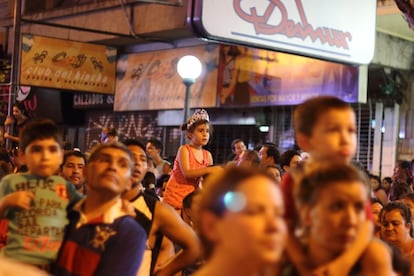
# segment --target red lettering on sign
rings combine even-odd
[[[300,22],[296,22],[290,18],[287,10],[283,3],[279,0],[269,0],[269,3],[263,15],[258,15],[256,7],[251,7],[248,12],[242,9],[241,4],[243,0],[233,0],[233,7],[237,15],[245,21],[253,24],[256,34],[263,34],[270,35],[279,34],[284,35],[289,38],[294,37],[299,38],[302,40],[309,38],[314,42],[318,40],[323,44],[339,48],[349,49],[348,43],[353,40],[351,33],[330,28],[325,26],[316,28],[309,23],[304,9],[301,0],[295,0],[296,5],[300,18]],[[270,16],[279,11],[281,20],[277,25],[269,24]]]

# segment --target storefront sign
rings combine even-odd
[[[375,45],[376,0],[294,0],[235,0],[231,1],[213,0],[197,0],[195,4],[196,14],[193,19],[195,26],[202,35],[210,39],[226,42],[231,42],[252,47],[270,49],[302,55],[349,63],[368,64],[373,57]]]
[[[114,97],[113,95],[91,93],[77,93],[73,95],[73,108],[79,109],[108,108],[113,109]]]
[[[359,67],[288,54],[233,45],[222,45],[220,49],[218,92],[221,107],[263,106],[274,105],[296,105],[313,96],[320,95],[331,95],[339,97],[348,102],[355,102],[364,101],[359,95],[360,86]],[[362,89],[366,91],[366,86]]]
[[[176,66],[178,61],[182,56],[189,55],[193,55],[199,58],[203,67],[201,75],[191,87],[190,102],[190,107],[216,107],[218,45],[207,45],[202,46],[134,54],[124,55],[119,58],[117,64],[117,76],[114,111],[139,110],[154,110],[177,109],[183,109],[185,100],[185,86],[177,71]]]
[[[20,84],[53,88],[94,92],[110,94],[114,94],[115,82],[116,50],[115,48],[92,44],[57,39],[30,35],[23,35],[22,42]]]

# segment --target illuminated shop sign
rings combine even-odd
[[[195,14],[193,21],[197,30],[204,36],[210,39],[224,42],[235,43],[253,47],[280,51],[336,61],[358,64],[368,64],[373,57],[375,45],[375,34],[376,0],[370,0],[294,0],[234,0],[230,1],[214,0],[198,0],[195,4]]]
[[[116,50],[115,48],[99,45],[30,35],[23,35],[22,40],[20,84],[34,86],[63,89],[93,92],[110,94],[114,94],[115,86]]]

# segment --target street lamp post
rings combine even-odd
[[[190,55],[186,55],[181,58],[180,59],[177,64],[177,71],[180,76],[181,77],[186,88],[185,92],[184,105],[183,114],[184,120],[182,121],[186,122],[190,114],[190,104],[191,88],[192,84],[194,84],[196,79],[200,76],[202,69],[202,65],[198,58]],[[180,142],[181,146],[185,144],[185,132],[182,132]]]

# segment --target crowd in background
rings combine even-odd
[[[354,111],[349,104],[335,97],[325,96],[310,99],[297,107],[294,114],[295,135],[297,146],[281,153],[275,143],[267,142],[249,150],[242,139],[235,139],[230,146],[233,154],[225,165],[215,165],[210,152],[203,148],[209,141],[212,129],[207,111],[198,108],[181,128],[187,135],[187,143],[179,147],[173,165],[164,158],[162,142],[154,138],[147,140],[137,138],[119,141],[117,129],[111,127],[101,130],[101,144],[85,153],[73,148],[63,149],[60,129],[50,120],[25,118],[17,129],[12,152],[0,148],[0,245],[2,249],[0,275],[12,275],[13,268],[30,267],[25,274],[80,275],[250,275],[414,275],[414,219],[413,162],[401,160],[397,162],[393,175],[380,178],[353,162],[357,141]],[[7,125],[17,122],[20,110],[16,104],[16,118],[7,120]],[[10,140],[12,135],[6,134],[5,138]]]

